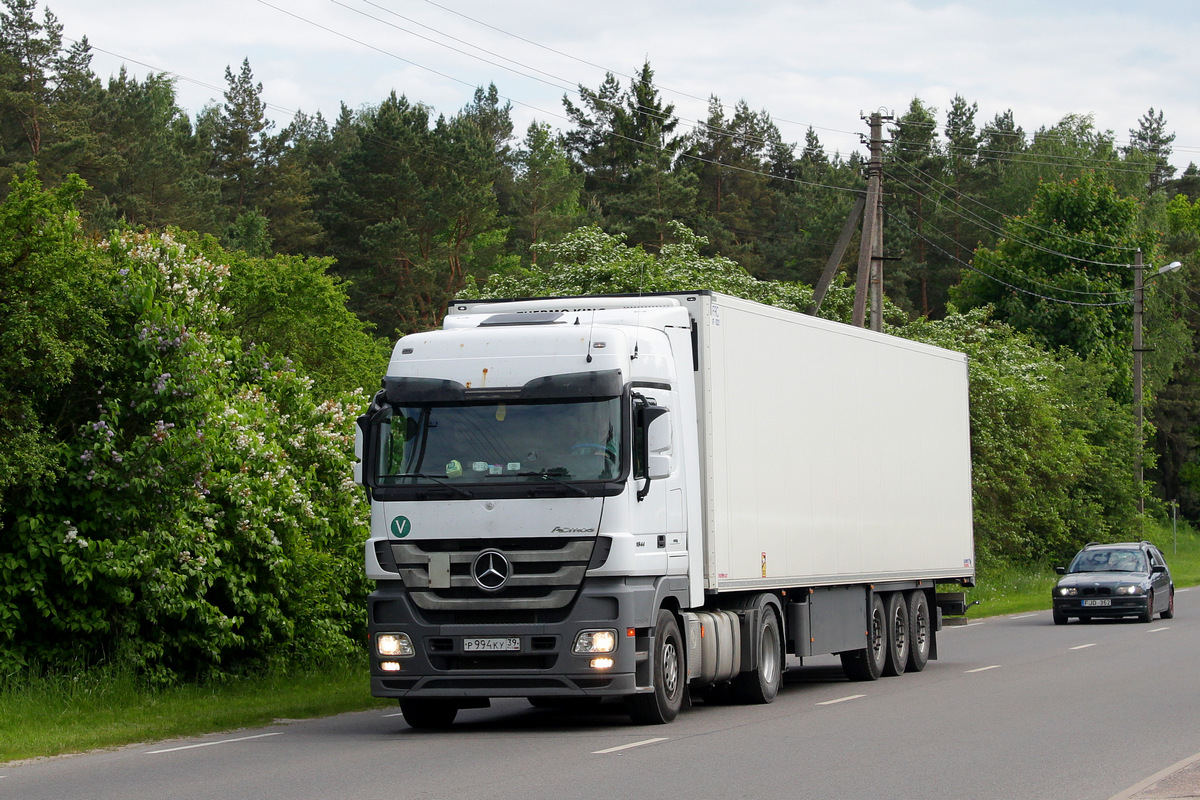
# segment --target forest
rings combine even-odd
[[[227,67],[224,100],[191,113],[178,105],[170,76],[94,75],[87,40],[65,44],[58,19],[34,0],[3,0],[0,12],[0,671],[120,661],[163,683],[354,651],[361,643],[366,500],[351,481],[354,420],[378,382],[395,336],[436,326],[453,297],[713,289],[803,311],[866,180],[864,155],[828,153],[811,127],[802,143],[786,142],[767,111],[713,97],[704,122],[686,127],[657,87],[649,60],[624,84],[614,76],[563,98],[567,130],[536,122],[519,132],[497,86],[480,87],[465,108],[439,111],[398,91],[334,118],[300,111],[286,126],[272,123],[249,61]],[[980,563],[1037,563],[1065,556],[1086,541],[1137,538],[1140,514],[1200,519],[1200,169],[1175,170],[1165,111],[1151,108],[1119,139],[1082,114],[1027,132],[1009,112],[977,120],[978,104],[958,96],[945,110],[914,99],[884,127],[885,330],[965,352],[970,356],[977,557]],[[1133,374],[1134,278],[1139,250],[1144,264],[1144,394],[1135,403]],[[849,323],[855,265],[848,255],[819,314]]]

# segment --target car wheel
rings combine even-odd
[[[1174,592],[1172,588],[1170,592],[1167,610],[1163,610],[1160,615],[1161,619],[1172,619],[1174,616]]]
[[[1154,599],[1153,590],[1147,593],[1147,606],[1145,611],[1138,615],[1139,622],[1148,623],[1152,621],[1154,613]]]
[[[1055,625],[1062,625],[1067,624],[1069,617],[1058,609],[1053,609],[1052,612],[1053,621]]]

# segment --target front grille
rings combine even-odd
[[[1078,587],[1078,595],[1083,596],[1111,596],[1112,592],[1111,587],[1105,586],[1093,586],[1089,587]]]
[[[444,540],[379,542],[382,566],[397,571],[416,606],[425,611],[524,611],[566,608],[579,591],[595,546],[595,538],[538,538],[494,540]],[[512,569],[504,587],[494,592],[484,591],[476,582],[471,572],[474,561],[485,550],[500,551]]]

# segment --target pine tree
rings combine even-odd
[[[1139,119],[1139,128],[1130,130],[1130,141],[1124,152],[1127,157],[1139,152],[1151,160],[1152,164],[1147,190],[1152,194],[1161,188],[1174,176],[1175,168],[1170,165],[1169,160],[1176,134],[1166,134],[1166,125],[1163,112],[1159,110],[1156,115],[1153,107]]]

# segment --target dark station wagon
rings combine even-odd
[[[1054,624],[1065,624],[1071,616],[1087,622],[1094,618],[1136,616],[1141,622],[1150,622],[1156,612],[1165,620],[1174,616],[1174,586],[1164,558],[1158,548],[1146,541],[1132,543],[1088,544],[1074,557],[1069,566],[1055,568],[1061,576],[1051,595]]]

